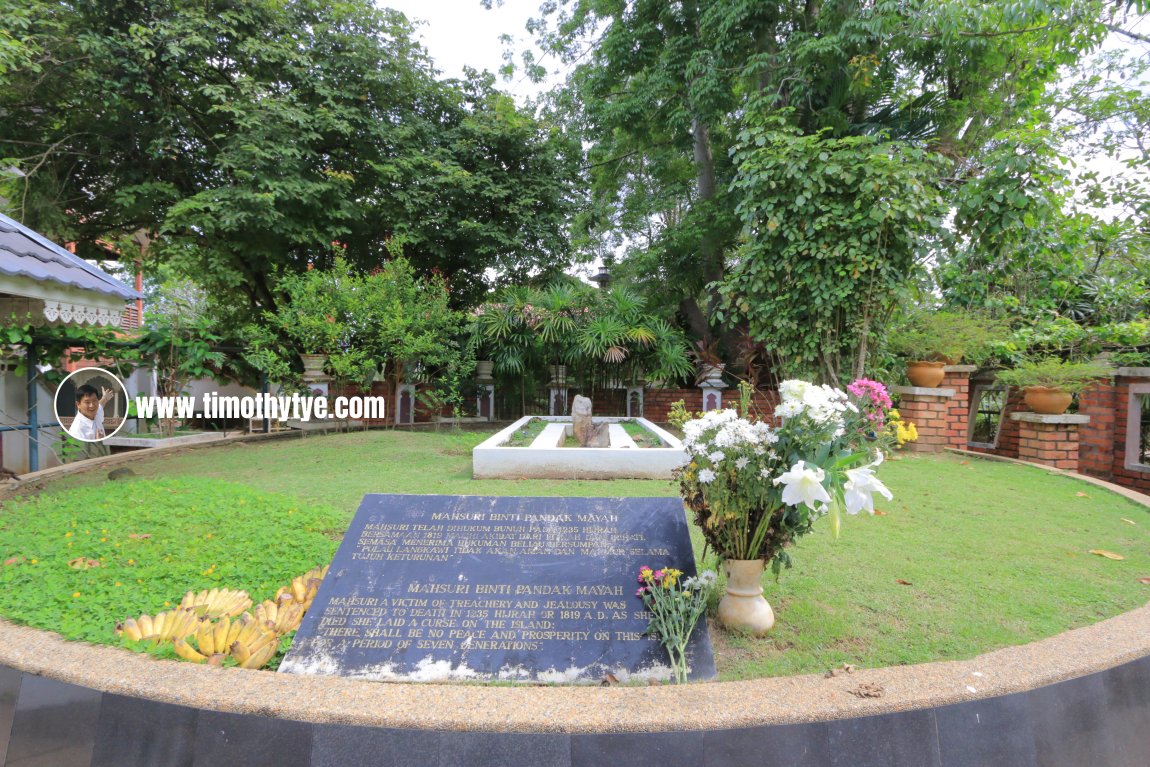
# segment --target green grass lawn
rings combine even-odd
[[[1150,514],[1146,508],[1094,486],[1027,467],[960,458],[907,456],[883,464],[881,475],[896,495],[875,517],[848,517],[837,541],[823,522],[792,551],[796,564],[776,582],[768,574],[765,594],[777,613],[776,627],[768,639],[754,640],[716,629],[713,633],[721,679],[822,672],[845,663],[868,667],[964,658],[999,647],[1033,641],[1141,606],[1150,600],[1150,587],[1137,581],[1150,575]],[[22,559],[0,567],[0,615],[88,641],[112,641],[111,624],[128,614],[158,611],[188,590],[224,585],[248,589],[257,600],[269,596],[279,584],[328,559],[365,492],[487,495],[674,496],[677,488],[669,481],[471,480],[470,449],[488,435],[476,432],[377,431],[159,454],[130,464],[139,480],[109,483],[103,470],[75,475],[50,484],[37,498],[8,502],[0,513],[0,560]],[[81,556],[101,562],[96,568],[72,569],[67,562]],[[1120,562],[1088,553],[1095,548],[1125,556]],[[701,534],[691,530],[697,556],[702,552]]]

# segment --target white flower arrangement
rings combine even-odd
[[[874,494],[893,497],[874,471],[882,463],[882,451],[868,416],[842,390],[791,379],[779,385],[780,401],[774,410],[774,423],[750,420],[729,409],[711,411],[683,424],[684,442],[689,462],[679,470],[682,495],[717,553],[727,559],[770,559],[776,572],[791,562],[784,548],[812,529],[814,521],[828,513],[832,516],[832,530],[837,536],[841,511],[874,513]]]

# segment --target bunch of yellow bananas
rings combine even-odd
[[[146,640],[157,644],[188,636],[196,631],[200,619],[194,610],[178,608],[173,610],[160,612],[154,616],[143,614],[137,619],[129,618],[115,626],[117,635],[123,634],[135,641]]]
[[[278,601],[266,600],[254,607],[254,617],[259,624],[273,631],[279,636],[298,629],[306,609],[305,605],[296,601],[289,595],[283,595]]]
[[[130,618],[116,625],[116,634],[123,634],[136,641],[149,640],[156,644],[171,641],[178,656],[194,662],[218,665],[230,654],[242,668],[260,668],[274,656],[281,636],[298,629],[304,615],[313,602],[319,586],[330,567],[315,567],[277,591],[274,599],[255,605],[253,613],[247,611],[254,605],[246,591],[216,589],[187,592],[178,608],[154,616],[142,615],[137,619]]]
[[[185,638],[177,639],[174,643],[175,652],[184,659],[200,663],[210,661],[218,665],[225,656],[231,655],[242,668],[258,668],[269,661],[278,648],[278,634],[261,626],[248,612],[235,619],[223,616],[213,621],[203,620],[194,636],[197,647],[193,647]]]
[[[222,616],[237,616],[252,607],[252,601],[246,591],[214,588],[210,590],[203,590],[199,592],[188,591],[181,602],[180,608],[193,608],[199,616],[212,619]]]
[[[305,612],[311,605],[320,584],[329,570],[328,566],[314,568],[301,576],[295,577],[288,586],[282,587],[275,594],[274,601],[279,604],[284,596],[290,596],[293,601],[302,605]]]

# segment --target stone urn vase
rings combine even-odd
[[[487,381],[492,380],[494,362],[491,360],[478,360],[476,363],[476,378],[481,381]]]
[[[946,363],[939,361],[911,361],[907,363],[907,376],[913,386],[924,388],[936,388],[942,381],[945,375],[944,367]]]
[[[1071,394],[1060,389],[1041,386],[1026,386],[1024,392],[1024,402],[1034,412],[1039,414],[1056,415],[1064,413],[1069,407],[1073,398]]]
[[[749,560],[735,560],[729,559],[724,561],[724,567],[727,574],[726,592],[719,604],[717,614],[719,622],[726,627],[749,632],[756,636],[765,636],[774,625],[773,610],[763,596],[762,579],[765,569],[765,561],[761,559]]]
[[[700,381],[710,381],[721,380],[725,369],[725,364],[721,363],[717,364],[709,364],[705,363],[700,365],[699,378]]]
[[[304,376],[305,380],[317,380],[324,377],[324,367],[328,360],[328,355],[324,354],[300,354],[304,369]]]

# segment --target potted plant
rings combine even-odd
[[[321,376],[329,355],[339,349],[348,332],[346,314],[347,285],[354,279],[350,268],[342,258],[337,258],[331,270],[311,269],[303,273],[282,275],[277,286],[284,296],[274,313],[265,312],[265,322],[287,336],[296,346],[305,369],[305,379],[314,380]]]
[[[1111,375],[1111,369],[1101,362],[1070,362],[1057,357],[1044,357],[1024,362],[1011,369],[998,372],[997,382],[1025,390],[1024,401],[1035,413],[1056,415],[1063,413],[1070,405],[1074,396],[1090,386],[1093,382]]]
[[[680,492],[710,546],[722,559],[728,575],[727,591],[718,608],[719,622],[763,636],[775,622],[773,612],[762,596],[761,578],[768,560],[776,574],[792,563],[786,548],[811,531],[816,520],[829,513],[834,534],[838,532],[842,513],[874,512],[872,494],[892,495],[874,474],[882,459],[883,429],[876,430],[875,418],[885,414],[883,406],[868,394],[854,403],[846,392],[793,379],[779,385],[780,402],[771,421],[752,421],[733,410],[714,410],[689,421],[678,407],[689,462],[678,470]],[[746,414],[751,392],[740,386]]]
[[[1006,328],[999,322],[982,316],[946,311],[918,313],[891,332],[888,342],[890,351],[906,358],[908,377],[913,385],[928,388],[938,387],[945,375],[944,366],[958,363],[964,359],[975,364],[983,362],[990,356],[995,345],[1006,333]]]
[[[697,340],[690,354],[698,366],[697,384],[708,382],[720,383],[725,369],[725,363],[722,358],[719,349],[719,342],[717,338]]]

